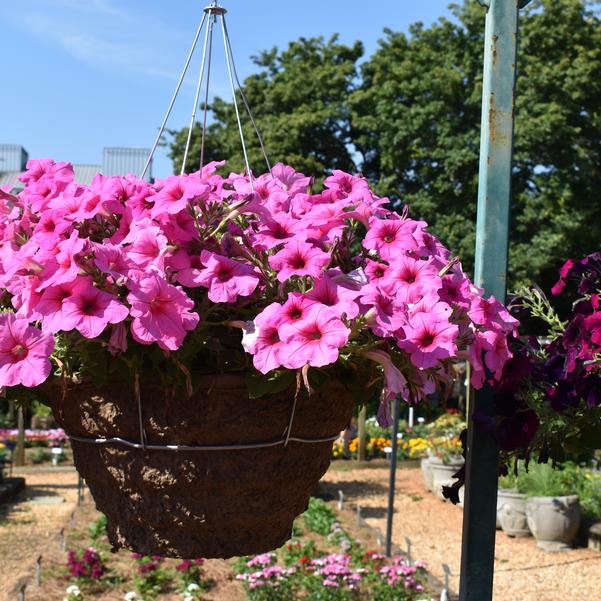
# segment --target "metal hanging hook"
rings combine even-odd
[[[206,25],[200,71],[196,86],[196,90],[180,174],[184,176],[189,154],[203,82],[206,76],[201,137],[200,162],[198,169],[202,170],[204,163],[204,148],[205,144],[212,58],[212,50],[214,26],[218,18],[220,18],[228,74],[246,171],[248,175],[251,188],[254,192],[254,182],[243,130],[237,96],[238,92],[257,136],[261,150],[269,172],[273,175],[271,165],[266,152],[264,142],[246,96],[242,88],[235,65],[230,38],[225,19],[227,9],[214,0],[211,5],[204,7],[201,22],[197,31],[188,57],[156,139],[148,158],[141,177],[145,176],[153,156],[163,134],[177,96],[179,92],[198,42],[202,29]]]

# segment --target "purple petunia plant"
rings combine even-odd
[[[247,372],[251,396],[288,387],[295,371],[311,372],[304,382],[319,384],[319,373],[344,375],[367,398],[381,391],[380,421],[390,423],[388,402],[399,394],[408,402],[416,402],[438,389],[447,389],[453,377],[452,362],[462,359],[471,362],[473,386],[482,386],[488,369],[498,379],[511,355],[507,342],[516,334],[517,322],[495,297],[487,298],[468,278],[456,257],[428,231],[426,222],[410,219],[406,206],[400,213],[391,209],[388,199],[375,196],[366,179],[336,170],[324,180],[324,190],[314,191],[311,178],[282,163],[253,180],[246,174],[218,175],[224,163],[211,163],[198,172],[148,183],[133,176],[96,176],[89,186],[75,183],[72,165],[46,159],[29,161],[21,180],[26,188],[15,196],[6,188],[0,191],[0,383],[0,387],[37,387],[58,372],[75,380],[105,381],[117,374],[150,371],[162,374],[164,382],[184,384],[190,393],[198,373]]]

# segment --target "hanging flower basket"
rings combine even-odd
[[[330,463],[332,437],[349,423],[354,406],[353,398],[340,382],[332,379],[309,397],[306,393],[298,395],[288,445],[281,441],[289,425],[295,394],[294,388],[249,401],[246,380],[242,375],[229,374],[202,378],[198,390],[189,398],[155,386],[141,384],[142,422],[145,441],[136,448],[120,444],[90,444],[89,438],[107,439],[116,437],[140,443],[140,425],[136,402],[130,390],[112,386],[99,389],[79,385],[54,404],[55,415],[66,430],[70,432],[77,469],[88,484],[98,507],[108,518],[109,539],[115,548],[127,546],[142,554],[178,557],[228,557],[266,551],[279,547],[291,536],[292,521],[307,507],[309,496]],[[164,449],[172,441],[178,441],[180,450]]]

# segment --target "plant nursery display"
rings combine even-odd
[[[515,335],[517,322],[496,298],[486,298],[462,270],[460,262],[418,221],[388,208],[386,199],[375,196],[365,179],[337,171],[325,178],[322,191],[313,190],[312,179],[280,163],[258,178],[247,174],[219,175],[224,163],[211,163],[195,173],[149,183],[132,176],[96,176],[90,185],[75,184],[71,164],[31,159],[21,179],[26,187],[17,195],[0,192],[0,383],[15,399],[35,387],[38,398],[45,390],[57,421],[71,439],[76,466],[89,485],[99,509],[107,515],[110,540],[115,547],[126,546],[143,555],[224,557],[272,550],[289,538],[293,519],[306,508],[310,492],[329,464],[333,440],[349,422],[355,405],[380,396],[379,422],[390,424],[390,401],[398,395],[413,404],[436,390],[444,394],[453,380],[452,361],[469,360],[474,386],[481,386],[488,371],[498,379],[511,355],[507,338]]]

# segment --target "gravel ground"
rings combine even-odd
[[[26,489],[19,496],[16,501],[0,506],[0,573],[2,577],[0,581],[0,599],[15,600],[14,590],[21,579],[29,577],[33,572],[36,559],[40,553],[47,553],[53,550],[59,551],[59,530],[67,525],[76,506],[77,494],[77,475],[74,469],[67,471],[33,473],[29,471],[22,473],[15,468],[13,476],[26,476]],[[58,504],[38,504],[31,502],[37,497],[59,497],[65,500]]]
[[[577,549],[559,553],[548,553],[538,549],[533,538],[512,539],[497,530],[496,544],[494,601],[557,601],[564,598],[573,601],[592,601],[601,598],[601,553],[586,549]],[[424,488],[420,469],[400,469],[397,475],[393,541],[405,549],[405,537],[411,538],[413,558],[425,560],[434,576],[443,580],[442,563],[448,564],[452,572],[451,589],[455,594],[458,590],[462,521],[462,509],[440,501]],[[348,502],[361,505],[362,513],[369,525],[385,530],[388,477],[388,471],[384,469],[363,469],[349,470],[344,464],[340,470],[337,465],[327,473],[322,482],[328,491],[335,495],[340,488]]]

